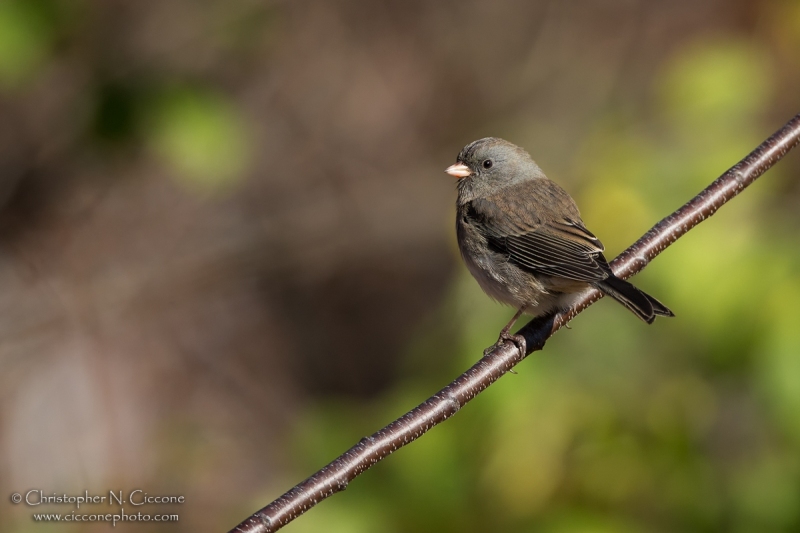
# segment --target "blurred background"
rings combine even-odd
[[[25,491],[107,494],[111,490],[185,495],[179,521],[150,531],[225,531],[360,440],[422,401],[474,362],[514,311],[490,302],[461,264],[454,236],[455,180],[443,173],[464,144],[483,136],[501,136],[528,149],[543,169],[575,196],[587,224],[613,257],[800,111],[800,0],[409,1],[192,1],[2,0],[0,7],[0,458],[0,532],[109,530],[107,524],[36,525],[30,507],[10,504],[8,494]],[[615,303],[602,300],[454,418],[394,455],[286,528],[287,532],[786,532],[800,529],[800,155],[793,153],[721,212],[671,247],[634,281],[672,308],[678,317],[646,327]]]

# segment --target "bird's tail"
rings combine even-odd
[[[660,302],[648,294],[626,281],[611,275],[606,279],[595,284],[606,295],[610,296],[627,308],[641,319],[649,324],[653,322],[656,316],[674,317],[674,313]]]

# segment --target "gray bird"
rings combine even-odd
[[[566,310],[580,293],[591,286],[616,300],[645,322],[652,323],[656,316],[673,317],[674,313],[656,299],[614,275],[603,255],[604,245],[584,226],[575,202],[564,189],[547,178],[525,150],[502,139],[489,137],[469,143],[459,154],[456,163],[445,170],[458,179],[457,218],[456,223],[458,246],[467,267],[482,288],[491,298],[519,309],[501,333],[498,344],[510,339],[525,355],[524,337],[509,335],[510,329],[522,313],[539,316]]]

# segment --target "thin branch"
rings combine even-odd
[[[570,309],[559,315],[534,318],[518,332],[526,337],[528,352],[524,357],[511,343],[506,343],[490,352],[454,381],[423,403],[377,432],[365,438],[325,467],[244,521],[231,532],[264,533],[276,531],[324,499],[346,488],[349,482],[393,452],[417,439],[433,427],[451,417],[464,405],[510,370],[531,352],[542,349],[547,339],[583,310],[603,296],[598,290],[590,289]],[[627,278],[642,270],[657,255],[698,224],[715,213],[720,207],[737,195],[800,143],[800,113],[783,127],[681,208],[661,221],[611,263],[616,275]]]

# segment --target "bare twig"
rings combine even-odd
[[[372,435],[367,437],[313,475],[244,521],[231,532],[264,533],[276,531],[324,499],[346,488],[351,480],[401,447],[417,439],[433,427],[452,416],[464,405],[511,369],[525,357],[510,343],[506,343],[488,354],[446,387],[420,405]],[[771,167],[800,142],[800,113],[783,127],[681,208],[661,221],[610,264],[617,276],[627,278],[642,270],[651,260],[679,238],[715,212]],[[525,336],[529,353],[543,348],[546,340],[578,314],[603,296],[598,290],[587,291],[573,307],[559,315],[534,318],[518,332]]]

